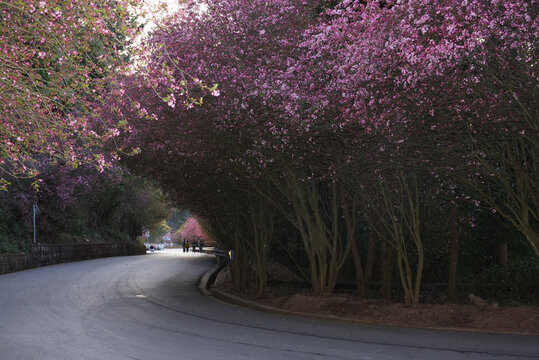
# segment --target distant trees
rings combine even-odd
[[[31,180],[19,179],[18,186],[11,187],[9,192],[0,192],[2,207],[0,214],[0,252],[20,252],[26,250],[31,243],[32,223],[32,207],[34,203],[38,205],[40,212],[37,219],[38,241],[49,243],[99,241],[133,241],[142,234],[143,229],[155,229],[169,216],[170,210],[161,192],[145,180],[128,174],[117,168],[113,171],[101,173],[91,165],[83,165],[77,168],[46,165],[39,169],[41,174],[40,191],[36,192],[31,186]]]
[[[201,226],[195,217],[189,217],[185,222],[179,229],[180,235],[180,240],[185,239],[191,243],[196,240],[202,240],[207,243],[209,239]]]
[[[159,243],[163,242],[163,238],[166,234],[170,233],[171,228],[167,224],[165,219],[162,220],[162,221],[157,224],[150,229],[147,229],[150,231],[150,235],[148,239],[149,242],[155,242]]]

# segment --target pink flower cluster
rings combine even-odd
[[[36,176],[35,160],[39,154],[45,154],[51,158],[77,166],[80,162],[94,161],[93,153],[104,139],[115,135],[109,129],[118,125],[114,119],[99,119],[95,110],[110,95],[107,83],[123,61],[126,40],[132,32],[128,7],[136,2],[131,0],[117,0],[113,1],[97,0],[90,2],[76,0],[64,1],[6,0],[0,6],[0,111],[0,187],[5,186],[11,176]]]
[[[198,221],[195,217],[189,217],[184,224],[180,227],[180,235],[181,239],[184,239],[190,242],[203,240],[207,243],[208,239]]]

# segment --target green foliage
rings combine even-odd
[[[536,304],[539,287],[539,261],[536,259],[529,259],[529,261],[518,260],[509,262],[507,268],[495,263],[485,268],[471,279],[469,284],[463,283],[463,291],[467,294],[471,293],[480,296],[489,301],[497,301],[506,305],[511,305]]]
[[[83,238],[119,241],[126,241],[133,240],[142,233],[143,229],[153,230],[159,227],[162,221],[169,216],[170,211],[165,203],[161,192],[146,181],[135,177],[126,177],[121,183],[117,183],[104,181],[92,187],[78,197],[77,201],[65,211],[51,206],[46,209],[53,225],[45,235],[50,241],[54,241],[55,234],[61,231],[70,234]]]
[[[23,239],[16,237],[4,237],[4,234],[0,234],[0,254],[6,253],[10,253],[15,254],[28,252],[30,246],[29,242],[23,240]]]
[[[458,278],[460,286],[461,297],[466,301],[464,297],[471,293],[492,301],[498,301],[503,304],[536,304],[539,279],[539,259],[530,251],[530,247],[523,235],[502,219],[485,211],[475,211],[475,218],[474,227],[464,228],[462,236],[458,262],[459,266]],[[504,266],[500,258],[499,249],[500,243],[507,243],[507,265]]]
[[[30,233],[25,221],[24,214],[13,206],[13,203],[8,198],[8,194],[4,192],[0,192],[0,203],[2,203],[2,207],[0,207],[0,253],[24,253],[28,248],[30,244]]]
[[[169,226],[170,226],[173,231],[178,231],[188,218],[192,216],[190,212],[182,209],[176,208],[175,208],[171,210],[171,212],[170,216],[166,221]]]
[[[150,229],[150,234],[149,241],[152,242],[162,242],[162,238],[163,236],[171,231],[171,227],[166,223],[166,220],[162,220],[160,223],[151,230]]]
[[[62,175],[45,179],[37,193],[30,185],[31,180],[19,182],[19,187],[9,192],[0,192],[0,253],[19,253],[28,251],[32,243],[32,205],[35,200],[41,209],[37,219],[37,241],[41,243],[111,242],[123,242],[134,241],[146,229],[154,230],[160,227],[171,213],[161,191],[142,178],[117,174],[97,174],[87,173],[88,169],[72,169],[67,172],[63,169],[51,169],[50,173]],[[87,177],[89,181],[81,181],[82,177]]]

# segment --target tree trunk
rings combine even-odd
[[[412,304],[413,307],[417,306],[419,303],[420,298],[420,294],[422,275],[424,264],[424,254],[422,250],[422,248],[419,252],[418,257],[418,261],[414,286],[414,296]]]
[[[246,253],[239,239],[241,237],[236,233],[232,241],[234,245],[232,249],[231,249],[234,253],[234,260],[230,260],[230,266],[231,274],[235,288],[239,290],[243,290],[247,287],[248,277],[247,278],[249,267],[248,259]]]
[[[229,264],[231,275],[233,281],[234,287],[237,291],[241,289],[241,284],[240,271],[239,262],[235,260],[229,262]]]
[[[526,227],[522,232],[526,237],[535,254],[535,255],[539,257],[539,233],[535,232],[528,227]]]
[[[357,295],[361,298],[365,298],[365,286],[364,275],[360,257],[356,242],[355,240],[351,242],[351,249],[353,257],[356,275],[356,281]]]
[[[241,272],[241,288],[245,290],[248,286],[249,282],[249,261],[246,253],[244,249],[239,255],[241,256],[240,260]]]
[[[310,276],[312,288],[314,293],[320,293],[322,289],[321,289],[318,272],[317,262],[314,256],[314,255],[309,254],[309,260]]]
[[[374,236],[371,231],[369,236],[367,252],[367,257],[366,261],[364,281],[365,285],[369,284],[372,278],[372,275],[374,266],[376,259],[376,242]]]

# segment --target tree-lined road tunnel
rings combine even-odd
[[[144,256],[107,258],[45,267],[0,276],[0,360],[48,359],[107,360],[138,359],[142,360],[181,359],[395,359],[539,359],[539,338],[532,336],[524,336],[451,331],[439,331],[371,326],[351,323],[270,314],[237,307],[203,295],[196,286],[201,276],[211,268],[215,260],[209,255],[166,251]]]

